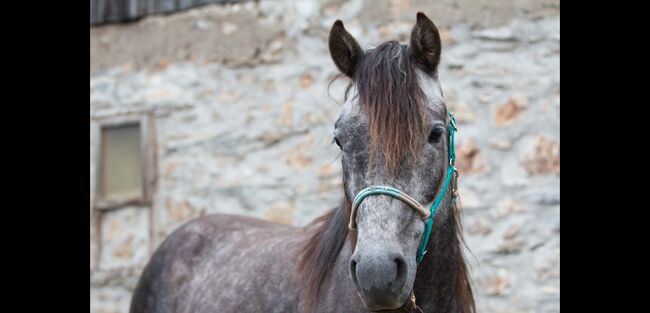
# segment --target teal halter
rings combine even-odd
[[[454,135],[457,130],[455,118],[453,114],[449,112],[450,119],[449,132],[449,163],[444,184],[440,192],[434,202],[428,210],[413,198],[407,194],[394,187],[378,185],[368,187],[360,191],[355,197],[353,201],[349,226],[352,230],[356,229],[356,215],[357,209],[363,200],[367,197],[373,195],[387,195],[400,200],[406,203],[420,213],[425,223],[425,228],[422,240],[417,252],[416,258],[419,265],[427,251],[426,248],[431,234],[433,219],[437,210],[443,199],[453,176],[457,175],[455,164],[455,152]]]

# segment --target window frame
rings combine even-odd
[[[94,200],[93,205],[94,209],[104,211],[117,209],[131,205],[151,205],[153,185],[153,174],[154,169],[153,164],[153,140],[150,117],[148,113],[137,116],[121,116],[98,119],[93,124],[94,132],[94,141],[95,145],[94,149],[95,157],[94,170],[95,174],[94,187]],[[102,174],[102,130],[106,128],[111,128],[125,126],[138,125],[140,129],[140,152],[142,168],[142,194],[138,196],[128,198],[108,200],[102,198],[101,188],[103,179]]]
[[[153,247],[153,235],[156,231],[153,197],[156,188],[157,178],[156,139],[153,111],[147,111],[130,114],[111,116],[91,117],[91,138],[94,145],[91,151],[95,157],[91,166],[95,175],[91,182],[90,217],[91,226],[90,233],[91,245],[90,270],[100,270],[101,248],[101,222],[103,213],[113,210],[117,210],[132,205],[149,207],[149,219],[150,255]],[[143,180],[142,195],[136,197],[114,201],[108,201],[101,199],[101,181],[103,177],[101,172],[102,152],[102,129],[106,128],[132,125],[139,124],[140,130],[140,153],[142,160],[142,174]]]

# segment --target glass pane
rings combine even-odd
[[[143,179],[142,162],[140,144],[140,129],[139,125],[127,125],[129,126],[112,127],[102,129],[101,186],[102,200],[118,200],[142,196],[143,184]]]

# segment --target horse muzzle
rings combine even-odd
[[[405,293],[408,270],[407,264],[403,255],[399,253],[387,253],[356,253],[352,258],[350,262],[350,269],[353,282],[364,304],[369,310],[374,311],[396,309],[402,306],[408,297],[408,292]]]

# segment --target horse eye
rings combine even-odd
[[[432,129],[430,134],[428,138],[429,143],[431,143],[431,144],[439,142],[442,135],[444,131],[441,128],[437,127],[433,129]]]
[[[342,149],[342,147],[338,139],[339,138],[334,137],[333,140],[334,143],[341,149]]]

